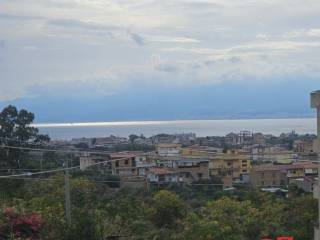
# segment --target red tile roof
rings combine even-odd
[[[311,168],[318,168],[319,166],[318,164],[311,162],[296,162],[298,163],[294,163],[289,165],[283,165],[282,164],[281,169],[285,170],[298,169],[304,168],[302,169]]]

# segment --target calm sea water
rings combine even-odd
[[[160,133],[166,133],[170,134],[177,133],[187,133],[192,132],[197,134],[197,136],[222,136],[232,132],[237,132],[245,130],[256,132],[261,132],[267,134],[271,134],[278,135],[282,133],[287,133],[293,130],[300,134],[309,133],[316,133],[316,119],[309,118],[307,119],[261,119],[239,120],[194,120],[172,121],[150,121],[128,122],[105,122],[83,123],[44,124],[35,124],[39,129],[41,133],[49,134],[52,139],[68,139],[84,137],[104,137],[112,134],[117,136],[126,137],[131,134],[143,134],[148,137]]]

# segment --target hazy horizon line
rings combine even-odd
[[[121,121],[99,121],[77,122],[59,122],[53,123],[55,122],[49,123],[51,122],[35,123],[31,124],[32,126],[37,127],[70,127],[75,126],[73,127],[90,126],[117,126],[140,125],[151,125],[171,123],[174,122],[179,123],[183,123],[197,121],[201,121],[205,122],[212,121],[251,121],[249,120],[255,121],[278,120],[294,120],[317,119],[314,117],[309,116],[311,117],[303,117],[297,118],[299,117],[271,118],[232,118],[226,119],[222,118],[214,119],[184,119],[168,120],[143,120]]]

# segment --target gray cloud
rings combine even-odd
[[[141,46],[145,44],[144,38],[138,34],[130,32],[129,30],[128,33],[129,36],[136,44]]]

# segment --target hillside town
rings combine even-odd
[[[196,137],[195,133],[175,134],[160,134],[147,138],[142,135],[131,135],[127,138],[113,136],[102,138],[89,138],[73,139],[69,141],[54,141],[50,143],[51,147],[63,147],[70,150],[82,150],[76,157],[79,161],[81,170],[85,171],[91,166],[100,162],[109,162],[103,165],[97,164],[96,168],[102,169],[107,173],[118,176],[121,181],[121,185],[142,186],[146,183],[159,186],[168,185],[173,183],[186,184],[209,183],[221,183],[224,189],[229,190],[236,186],[242,185],[262,188],[266,191],[274,192],[279,191],[286,192],[289,186],[294,186],[306,192],[312,192],[317,182],[318,169],[317,160],[317,142],[316,135],[299,135],[294,132],[284,133],[279,136],[268,135],[246,131],[231,133],[223,137]],[[138,150],[128,151],[133,148]],[[134,178],[136,183],[132,184]],[[121,152],[116,149],[123,149]]]

